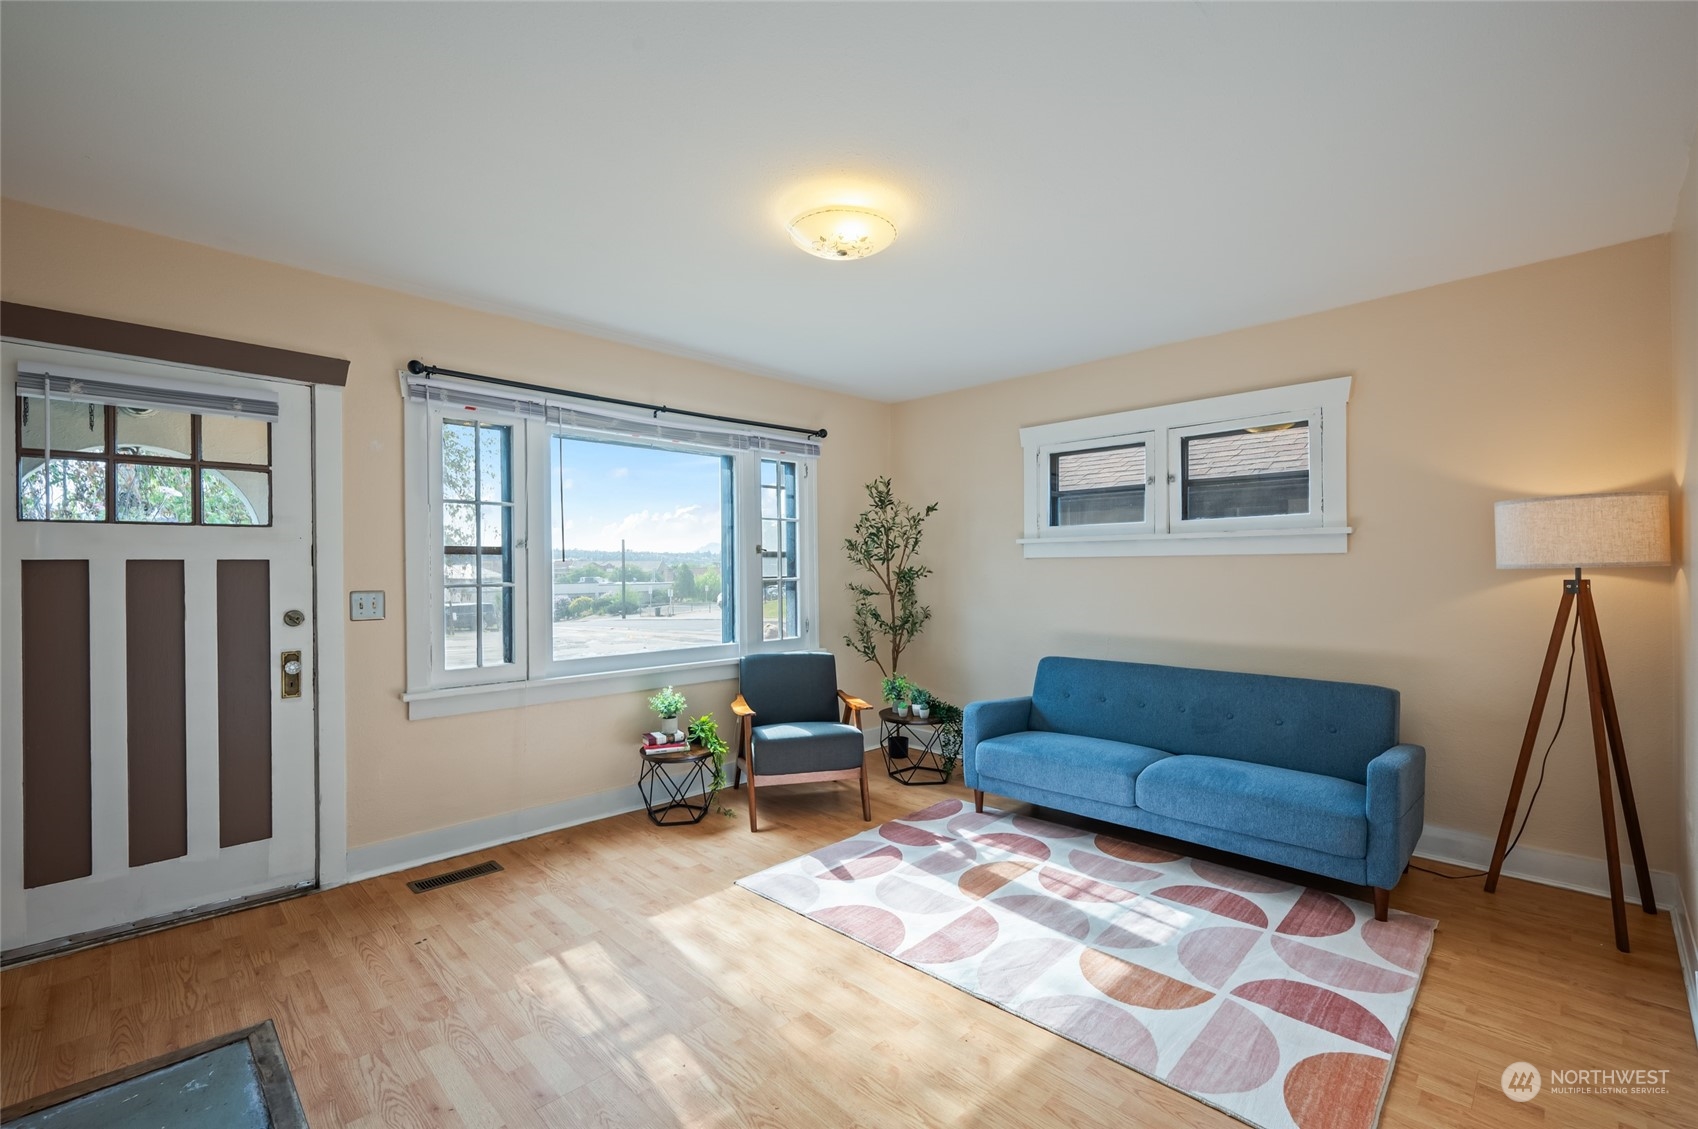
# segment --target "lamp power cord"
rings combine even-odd
[[[1568,707],[1581,617],[1576,615],[1569,642],[1569,656],[1565,676],[1563,693],[1556,725],[1542,757],[1538,778],[1518,828],[1504,855],[1505,861],[1513,853],[1525,830],[1545,778],[1550,756],[1563,725]],[[1489,872],[1484,869],[1455,874],[1444,873],[1411,863],[1409,868],[1435,877],[1448,880],[1467,879],[1485,877]]]

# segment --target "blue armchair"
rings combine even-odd
[[[739,749],[733,772],[733,788],[740,788],[745,765],[748,771],[750,830],[757,831],[757,792],[758,786],[832,780],[859,780],[864,821],[871,821],[864,738],[860,725],[860,713],[872,707],[837,688],[834,656],[823,651],[748,655],[740,661],[740,692],[731,707],[740,724]]]

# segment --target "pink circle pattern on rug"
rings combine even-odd
[[[1359,902],[1165,850],[1028,817],[975,812],[956,798],[743,879],[743,887],[922,971],[1265,1129],[1370,1129],[1377,1116],[1388,1072],[1432,943],[1434,922],[1397,912],[1382,924]]]

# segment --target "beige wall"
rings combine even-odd
[[[1346,308],[900,405],[895,416],[897,487],[912,500],[941,502],[925,552],[938,571],[924,589],[936,617],[913,651],[912,674],[958,700],[1027,691],[1037,658],[1046,654],[1097,655],[1382,683],[1402,690],[1405,738],[1428,746],[1428,823],[1493,836],[1561,586],[1560,573],[1496,571],[1493,556],[1492,502],[1517,496],[1672,486],[1668,238],[1658,237]],[[1347,555],[1024,560],[1015,541],[1021,530],[1020,426],[1338,375],[1355,375],[1349,414],[1351,541]],[[1660,569],[1597,572],[1596,592],[1654,867],[1675,865],[1673,574]],[[1603,852],[1583,687],[1572,708],[1524,844],[1597,857]]]
[[[833,646],[847,627],[837,546],[872,476],[892,468],[904,496],[943,502],[925,549],[938,571],[924,591],[937,616],[913,651],[909,672],[958,701],[1026,689],[1036,659],[1046,653],[1096,654],[1381,682],[1404,691],[1406,737],[1429,745],[1429,823],[1493,834],[1559,585],[1557,574],[1498,572],[1492,566],[1491,501],[1519,495],[1673,485],[1669,239],[1652,239],[1361,305],[891,407],[305,272],[7,201],[0,289],[10,299],[348,358],[346,584],[389,591],[389,620],[348,626],[349,844],[357,846],[617,788],[631,782],[629,735],[647,719],[640,694],[411,723],[399,698],[404,679],[401,409],[394,373],[410,357],[528,380],[831,427],[821,468],[822,640]],[[1338,374],[1356,375],[1350,414],[1352,548],[1345,556],[1022,560],[1018,426]],[[1655,866],[1676,865],[1675,581],[1666,569],[1598,573],[1598,597]],[[1598,812],[1584,725],[1572,710],[1526,843],[1596,857]],[[692,705],[726,714],[730,683],[691,688]],[[871,669],[843,659],[845,681],[868,697],[877,686]]]
[[[399,696],[405,683],[401,411],[396,372],[410,358],[518,379],[744,416],[830,427],[820,465],[822,640],[831,645],[848,627],[841,592],[848,575],[833,549],[861,506],[862,484],[887,466],[890,407],[337,279],[9,201],[0,213],[3,248],[0,290],[10,300],[346,358],[352,361],[345,403],[345,579],[350,588],[387,590],[389,619],[347,625],[349,843],[357,846],[626,786],[634,780],[633,735],[648,726],[644,695],[633,694],[411,723]],[[714,710],[729,729],[730,682],[688,688],[692,709]],[[842,663],[845,681],[864,694],[877,688],[869,669],[852,659]]]
[[[1674,464],[1683,491],[1676,515],[1677,538],[1683,545],[1676,557],[1681,566],[1677,588],[1678,612],[1674,619],[1680,642],[1682,688],[1675,701],[1680,722],[1676,796],[1681,840],[1681,871],[1684,900],[1690,920],[1698,921],[1698,591],[1698,572],[1694,568],[1698,546],[1698,141],[1695,137],[1672,236],[1672,328],[1674,377],[1678,406],[1675,416],[1677,449]]]

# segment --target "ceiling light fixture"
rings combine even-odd
[[[848,260],[868,257],[888,247],[897,236],[895,225],[883,215],[866,209],[842,206],[833,206],[811,210],[798,216],[788,224],[788,231],[798,247],[812,255],[829,260]]]

